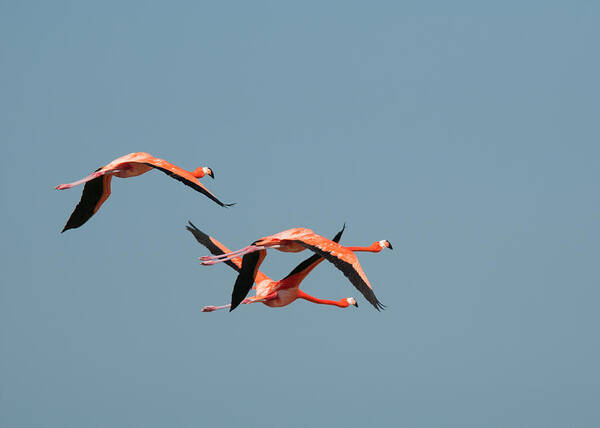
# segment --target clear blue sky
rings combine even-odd
[[[4,2],[0,3],[1,280],[0,293],[0,427],[293,427],[316,426],[343,427],[600,427],[599,228],[600,7],[594,2],[299,2]],[[227,266],[201,267],[195,258],[206,253],[184,228],[188,220],[234,249],[263,236],[300,225],[330,237],[346,222],[343,244],[364,246],[381,239],[391,240],[395,250],[359,257],[386,311],[377,313],[333,266],[323,263],[305,280],[304,290],[321,298],[358,297],[360,308],[339,309],[298,302],[281,310],[249,305],[232,312],[200,313],[203,305],[228,303],[235,275]],[[82,229],[59,233],[80,196],[80,188],[58,192],[53,187],[82,177],[116,157],[134,151],[146,151],[189,169],[208,164],[217,178],[202,180],[221,200],[238,204],[227,210],[158,172],[113,183],[113,196]],[[265,273],[280,279],[308,254],[275,253],[263,265]]]

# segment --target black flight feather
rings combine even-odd
[[[103,176],[100,176],[85,183],[80,201],[75,208],[63,229],[61,233],[65,232],[67,230],[77,228],[83,225],[93,216],[95,208],[102,196],[103,192]],[[102,168],[98,168],[95,172],[99,171]]]
[[[232,292],[230,312],[234,310],[245,299],[252,287],[256,273],[256,267],[260,258],[260,251],[267,251],[265,250],[260,250],[244,255],[242,259],[242,266],[239,274],[237,278]]]
[[[214,255],[221,255],[226,253],[222,250],[211,240],[209,236],[198,229],[194,224],[189,221],[189,226],[186,226],[186,229],[192,233],[198,242],[204,246]],[[237,265],[230,260],[223,262],[238,272],[241,270]]]
[[[324,251],[317,247],[298,240],[294,241],[308,249],[323,257],[335,265],[363,295],[378,311],[385,307],[376,297],[373,291],[365,282],[356,271],[351,264],[344,261],[333,255],[328,252]]]
[[[315,254],[302,262],[291,271],[284,279],[303,271],[313,264],[315,262],[322,258],[319,254]],[[344,223],[342,230],[339,231],[331,241],[338,243],[345,229],[345,225]]]
[[[201,186],[169,170],[149,163],[144,164],[159,170],[199,192],[203,194],[215,202],[219,205],[223,207],[228,207],[236,204],[235,203],[227,204],[222,202],[209,192]]]

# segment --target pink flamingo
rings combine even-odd
[[[67,189],[85,183],[81,198],[66,224],[61,233],[67,230],[80,227],[88,221],[99,209],[111,194],[111,180],[113,175],[122,178],[134,177],[145,173],[153,169],[159,170],[199,192],[203,194],[221,206],[230,206],[234,204],[224,204],[219,200],[199,182],[198,178],[208,175],[214,179],[214,174],[211,168],[205,167],[198,167],[192,172],[180,168],[164,160],[143,152],[138,152],[119,157],[83,179],[71,183],[55,186],[59,190]]]
[[[367,247],[344,247],[333,241],[316,234],[312,230],[304,228],[293,228],[270,236],[264,237],[256,241],[251,245],[236,251],[210,256],[200,257],[204,265],[211,265],[216,263],[229,261],[236,258],[243,257],[240,271],[233,290],[230,312],[243,302],[251,288],[260,266],[267,254],[267,249],[272,248],[285,252],[298,252],[308,249],[325,259],[334,264],[378,311],[385,306],[377,299],[367,278],[354,252],[362,251],[371,252],[378,252],[385,248],[393,249],[391,243],[386,240],[377,241]]]
[[[256,291],[256,295],[242,300],[241,304],[262,303],[270,307],[280,307],[288,305],[299,298],[315,303],[345,308],[351,305],[358,307],[356,300],[352,297],[341,299],[337,301],[321,299],[311,296],[298,288],[303,279],[325,258],[315,254],[302,262],[284,278],[278,281],[273,280],[257,269],[255,279],[257,285],[253,287]],[[199,230],[190,222],[186,228],[195,236],[196,240],[207,248],[213,254],[219,256],[231,252],[223,244]],[[238,272],[240,272],[243,260],[237,256],[223,261]],[[220,306],[205,306],[201,311],[206,312],[229,308],[231,304]],[[339,242],[344,228],[333,238],[333,242]]]

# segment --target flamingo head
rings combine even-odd
[[[348,303],[348,305],[352,305],[356,307],[358,307],[358,304],[355,298],[351,297],[350,298],[346,298],[346,300]]]
[[[211,168],[207,167],[197,167],[192,173],[196,178],[200,178],[204,176],[204,175],[208,175],[212,177],[214,180],[214,174]]]
[[[382,240],[378,242],[382,249],[383,248],[390,248],[388,249],[393,250],[392,244],[387,240]]]

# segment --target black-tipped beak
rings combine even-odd
[[[354,306],[358,308],[359,304],[358,306],[358,302],[355,301],[355,302]]]
[[[210,171],[208,174],[210,177],[214,179],[214,174],[212,168],[209,168],[209,172]]]
[[[392,244],[388,241],[387,241],[389,245],[388,249],[389,248],[391,250],[393,250]]]

